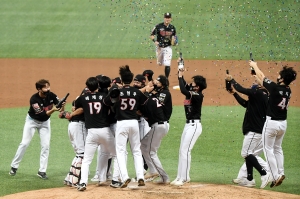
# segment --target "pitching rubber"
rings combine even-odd
[[[180,90],[180,88],[177,84],[177,86],[173,86],[173,89],[176,90]]]

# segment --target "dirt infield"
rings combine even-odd
[[[35,82],[42,78],[50,80],[51,86],[51,90],[62,98],[67,92],[71,93],[68,102],[71,102],[82,90],[85,86],[85,82],[88,77],[103,74],[112,78],[118,77],[118,67],[127,63],[134,74],[142,73],[146,69],[152,69],[154,72],[154,78],[160,74],[164,74],[164,68],[156,65],[154,60],[120,60],[98,59],[0,59],[0,75],[1,83],[0,108],[20,107],[29,105],[29,99],[35,91]],[[134,183],[129,185],[134,189],[114,189],[107,186],[98,187],[95,185],[89,185],[87,190],[83,193],[77,191],[73,188],[67,187],[34,191],[4,196],[5,199],[34,198],[77,198],[81,197],[88,198],[191,198],[257,198],[263,199],[274,198],[300,198],[300,196],[275,192],[277,190],[272,191],[253,189],[230,185],[214,185],[194,183],[190,183],[180,188],[175,188],[169,185],[164,186],[147,183],[145,187],[136,189]],[[233,97],[228,94],[224,87],[225,70],[228,69],[238,83],[246,87],[251,85],[254,79],[250,74],[249,66],[246,60],[238,61],[227,61],[217,60],[213,61],[185,60],[185,65],[187,70],[184,76],[188,83],[193,75],[202,75],[207,78],[208,87],[204,92],[204,105],[224,106],[237,104]],[[278,72],[284,65],[293,66],[300,75],[300,62],[258,62],[258,64],[266,76],[273,80],[277,78]],[[300,77],[291,85],[292,93],[292,98],[289,105],[300,107],[300,102],[298,99],[300,96]],[[177,64],[173,60],[171,69],[170,84],[171,88],[178,84],[176,73]],[[179,91],[171,89],[172,97],[174,105],[182,105],[183,97]]]
[[[300,196],[258,189],[248,188],[231,185],[218,185],[208,184],[190,183],[181,187],[176,187],[169,185],[157,185],[151,182],[147,183],[145,187],[138,187],[137,183],[131,183],[129,184],[128,188],[120,189],[115,189],[106,185],[99,187],[94,184],[88,185],[87,190],[80,192],[72,187],[67,187],[32,191],[4,196],[3,199],[44,199],[64,199],[66,198],[71,199],[80,198],[93,199],[97,198],[106,199],[134,199],[138,198],[149,199],[163,198],[168,199],[170,198],[175,199],[194,199],[198,198],[205,199],[239,199],[243,198],[248,199],[272,199],[276,198],[287,199],[299,199]]]

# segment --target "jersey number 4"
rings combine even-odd
[[[88,103],[89,105],[90,114],[92,115],[95,114],[99,114],[100,110],[101,110],[101,106],[102,106],[100,102],[92,102]]]
[[[287,110],[288,106],[288,102],[286,105],[286,98],[282,98],[281,102],[276,106],[278,106],[283,110],[285,107]]]

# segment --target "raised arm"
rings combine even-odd
[[[250,60],[249,62],[249,66],[253,68],[255,71],[256,75],[254,75],[256,79],[260,85],[263,85],[263,81],[265,77],[265,76],[262,71],[258,68],[257,64],[258,63]]]

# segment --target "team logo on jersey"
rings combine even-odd
[[[267,78],[265,78],[264,81],[265,82],[269,84],[272,82],[272,81]]]
[[[191,105],[191,100],[189,99],[185,99],[184,101],[184,105]]]
[[[200,94],[194,91],[190,91],[191,95],[198,95]]]
[[[170,31],[160,31],[160,35],[163,36],[171,36],[172,34],[172,32]]]
[[[164,93],[160,93],[159,97],[158,98],[161,103],[163,103],[166,97],[166,94]]]
[[[41,109],[39,105],[37,104],[39,103],[34,103],[36,104],[32,104],[32,106],[35,112],[37,113],[41,112]]]

